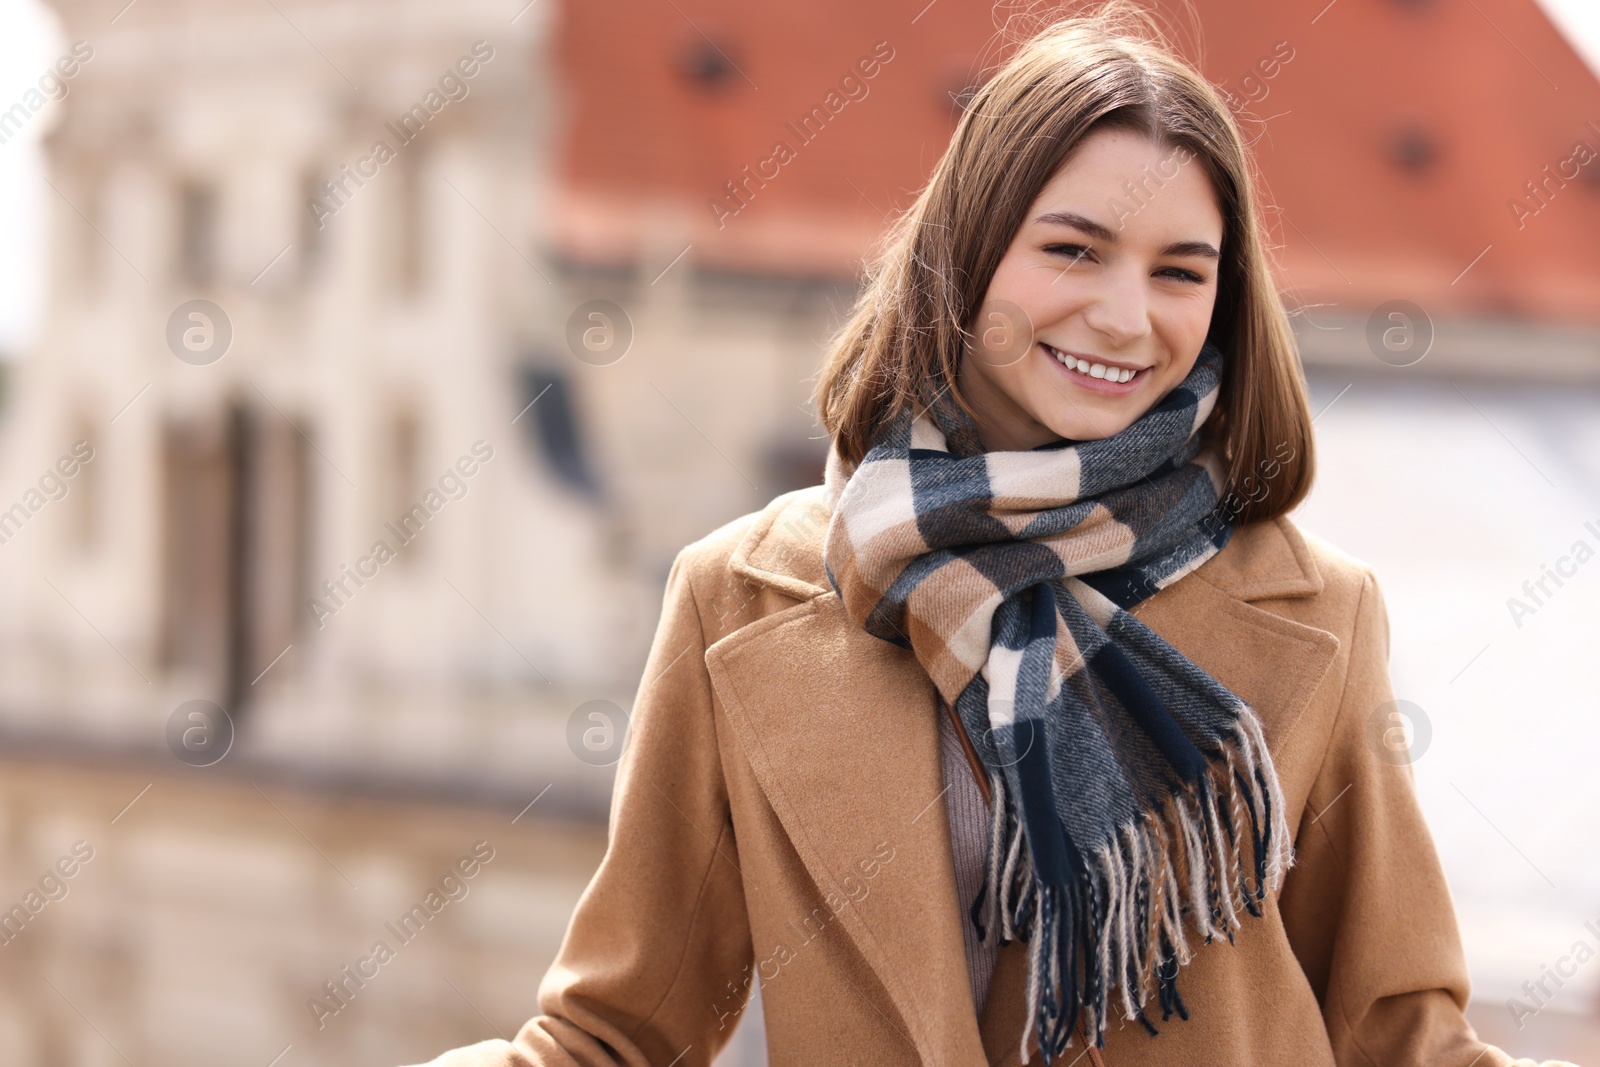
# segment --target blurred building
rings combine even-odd
[[[0,621],[0,702],[10,720],[148,737],[183,700],[212,699],[240,717],[256,752],[456,774],[534,742],[519,708],[571,709],[592,696],[625,701],[651,630],[660,578],[676,549],[724,520],[817,477],[824,445],[808,404],[820,351],[887,216],[907,204],[1000,45],[986,5],[752,8],[713,2],[690,17],[668,5],[625,13],[621,5],[339,4],[276,10],[142,0],[135,16],[112,3],[60,5],[67,38],[88,48],[49,146],[54,203],[50,301],[42,345],[20,367],[3,455],[11,485],[29,486],[82,440],[95,458],[10,510],[0,562],[14,569]],[[1285,284],[1309,362],[1401,363],[1428,352],[1426,369],[1497,370],[1512,349],[1524,371],[1592,376],[1600,366],[1600,250],[1584,238],[1600,221],[1600,86],[1530,0],[1471,10],[1408,0],[1339,6],[1304,24],[1276,25],[1239,0],[1202,5],[1205,64],[1257,142]],[[1448,66],[1460,53],[1477,57],[1466,84]],[[1196,37],[1171,8],[1176,39]]]
[[[516,1028],[536,1009],[534,989],[560,944],[567,918],[604,850],[604,836],[587,825],[538,820],[537,811],[511,825],[511,812],[366,798],[331,804],[325,792],[253,785],[182,768],[152,776],[148,767],[7,759],[0,763],[0,868],[5,872],[4,910],[22,906],[29,891],[48,901],[25,921],[6,910],[0,936],[0,1060],[10,1067],[108,1067],[112,1064],[206,1065],[241,1062],[289,1067],[409,1063]],[[447,900],[427,922],[403,921],[431,891]],[[381,966],[361,962],[381,939],[394,954]],[[463,857],[477,856],[472,876],[446,881]]]
[[[1266,194],[1268,237],[1277,245],[1280,281],[1308,362],[1381,367],[1368,342],[1369,323],[1395,327],[1386,304],[1405,300],[1427,316],[1389,335],[1391,346],[1408,331],[1437,340],[1418,371],[1498,373],[1513,359],[1520,373],[1593,378],[1600,369],[1600,248],[1589,238],[1600,226],[1600,84],[1534,0],[1347,0],[1290,14],[1254,0],[1152,1],[1173,39],[1227,97],[1256,155]],[[634,7],[614,2],[568,5],[560,21],[560,50],[576,108],[562,152],[557,237],[577,255],[633,263],[666,204],[682,212],[698,264],[771,279],[852,278],[887,217],[908,205],[947,142],[963,104],[1005,47],[1055,8],[1025,14],[1026,5],[911,1],[865,5],[836,0],[762,8],[716,0],[682,10],[666,5]],[[1391,366],[1418,353],[1411,352],[1384,352]]]
[[[528,743],[516,709],[627,693],[657,599],[654,571],[631,556],[591,445],[596,431],[563,344],[570,286],[533,236],[554,121],[548,6],[508,12],[499,4],[204,5],[147,0],[121,15],[116,4],[57,4],[66,37],[86,53],[48,146],[53,202],[50,298],[41,345],[20,364],[5,433],[6,486],[43,486],[0,518],[0,564],[8,568],[0,637],[0,705],[11,729],[73,730],[107,741],[156,741],[177,705],[201,697],[228,708],[258,753],[279,751],[307,764],[368,764],[470,775],[489,753]]]

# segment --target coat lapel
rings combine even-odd
[[[762,789],[820,892],[846,895],[843,886],[856,886],[838,919],[898,1010],[895,1026],[926,1063],[988,1062],[984,1047],[1009,1049],[1007,1062],[1020,1062],[1014,1022],[1022,1016],[1023,986],[1016,968],[997,970],[981,1032],[969,989],[943,793],[935,690],[911,652],[869,636],[852,622],[827,581],[820,554],[828,513],[818,487],[780,496],[755,522],[730,559],[730,571],[796,597],[800,603],[743,627],[716,642],[705,655],[712,683]],[[1275,757],[1337,653],[1337,637],[1255,606],[1254,600],[1313,595],[1323,584],[1297,531],[1283,520],[1243,528],[1223,554],[1136,608],[1135,615],[1256,709]],[[868,880],[862,876],[887,843],[894,856]],[[1287,795],[1293,819],[1304,796]],[[986,1028],[1004,1024],[1010,1034],[990,1034]]]
[[[912,654],[872,637],[853,625],[831,591],[746,628],[713,646],[706,656],[712,682],[761,786],[821,894],[849,900],[838,919],[883,986],[901,1016],[894,1024],[927,1063],[972,1063],[983,1058],[968,984],[944,805],[934,689]],[[867,878],[861,864],[889,854],[893,857]]]
[[[1133,614],[1252,708],[1260,719],[1269,750],[1277,757],[1337,654],[1340,642],[1333,633],[1292,620],[1257,606],[1252,600],[1312,595],[1323,586],[1314,568],[1297,584],[1287,574],[1267,572],[1283,568],[1291,546],[1284,530],[1272,525],[1254,528],[1240,547],[1255,554],[1260,568],[1252,571],[1244,559],[1228,559],[1226,551],[1191,575],[1134,608]],[[1277,544],[1250,544],[1268,537]],[[1280,779],[1288,769],[1279,767]]]

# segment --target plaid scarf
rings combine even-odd
[[[1126,610],[1197,568],[1224,546],[1233,530],[1217,518],[1221,462],[1198,432],[1217,399],[1224,356],[1208,342],[1185,380],[1128,428],[1103,440],[1052,443],[1025,451],[983,451],[970,418],[948,399],[902,410],[881,432],[855,471],[847,473],[835,448],[829,456],[826,491],[833,510],[823,549],[828,578],[850,616],[870,634],[913,651],[945,701],[954,706],[986,768],[994,800],[986,883],[969,915],[983,938],[999,918],[1000,941],[1030,940],[1028,1007],[1047,1064],[1067,1046],[1083,1008],[1100,1047],[1115,994],[1123,1015],[1158,1033],[1143,1011],[1154,992],[1164,1015],[1189,1018],[1175,981],[1192,954],[1183,926],[1189,918],[1206,943],[1239,927],[1241,910],[1258,917],[1265,892],[1277,889],[1294,858],[1279,783],[1255,712]]]

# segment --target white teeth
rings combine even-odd
[[[1138,372],[1128,368],[1113,368],[1064,354],[1046,345],[1046,347],[1057,360],[1067,367],[1088,376],[1118,383],[1129,381]]]

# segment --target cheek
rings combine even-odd
[[[1086,278],[1081,271],[1063,270],[1067,261],[1039,255],[1024,248],[1009,250],[997,266],[986,296],[986,301],[1004,300],[1020,308],[1033,328],[1044,329],[1070,316],[1086,299],[1082,291]]]
[[[1050,283],[1054,276],[1035,269],[1009,251],[997,266],[981,306],[970,325],[971,336],[966,360],[967,372],[982,379],[985,386],[1023,404],[1034,389],[1028,384],[1039,368],[1034,357],[1035,342],[1041,327],[1055,321]]]
[[[1191,299],[1165,309],[1155,324],[1155,330],[1172,361],[1168,369],[1175,381],[1181,380],[1190,371],[1209,332],[1212,314],[1213,300],[1209,297],[1205,299]]]
[[[1191,372],[1198,357],[1198,346],[1192,351],[1173,351],[1173,357],[1163,369],[1159,382],[1160,386],[1159,392],[1163,394],[1183,381]]]
[[[1093,280],[1079,267],[1075,270],[1065,270],[1052,262],[1035,267],[1018,277],[1012,285],[1016,294],[1013,299],[1024,308],[1036,326],[1045,329],[1054,324],[1062,324],[1079,312],[1094,299]]]

